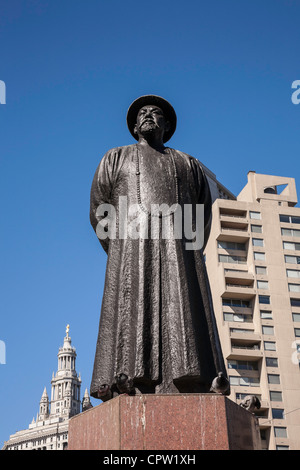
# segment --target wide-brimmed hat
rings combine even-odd
[[[138,140],[138,135],[134,133],[134,128],[136,124],[137,116],[138,113],[141,108],[147,105],[155,105],[159,107],[163,111],[165,118],[170,124],[170,129],[165,132],[164,136],[163,141],[166,142],[171,138],[174,133],[176,128],[177,120],[176,114],[173,108],[169,102],[163,98],[159,96],[153,95],[145,95],[136,99],[130,106],[127,113],[127,124],[130,132],[135,139]]]

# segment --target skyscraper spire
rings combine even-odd
[[[80,398],[81,378],[77,374],[75,367],[76,357],[76,350],[71,343],[71,338],[69,335],[70,326],[67,324],[63,346],[59,348],[58,355],[58,369],[56,373],[52,378],[51,382],[52,386],[51,399],[51,416],[60,416],[68,418],[80,412]]]

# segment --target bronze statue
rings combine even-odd
[[[108,257],[99,329],[90,394],[105,401],[121,393],[209,393],[214,378],[221,372],[226,381],[226,373],[215,320],[203,252],[210,230],[211,208],[211,195],[205,174],[198,160],[184,153],[165,146],[176,129],[176,115],[172,106],[163,98],[151,94],[139,98],[132,103],[127,114],[128,128],[138,143],[109,150],[102,159],[96,171],[91,188],[90,220]],[[162,237],[162,226],[167,220],[169,227],[174,228],[176,216],[186,207],[190,207],[192,234],[196,233],[196,206],[203,207],[203,247],[187,248],[187,242],[192,239],[185,234],[175,237]],[[117,231],[129,227],[131,236],[118,236]],[[151,210],[164,204],[170,211]],[[114,218],[108,214],[110,206],[115,208]],[[126,199],[126,205],[120,209],[120,198]],[[178,226],[182,230],[182,220]]]

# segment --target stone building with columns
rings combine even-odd
[[[53,373],[51,383],[51,398],[50,401],[45,386],[40,402],[38,416],[33,419],[28,429],[19,431],[10,436],[9,440],[5,442],[2,450],[63,450],[67,448],[68,440],[68,426],[69,418],[81,412],[80,389],[81,391],[81,377],[76,371],[76,349],[72,346],[69,334],[69,326],[67,326],[66,335],[64,338],[63,346],[59,348],[58,355],[58,368],[56,374]],[[82,403],[82,409],[86,409],[91,406],[90,399],[86,389]]]

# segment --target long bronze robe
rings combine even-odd
[[[220,370],[226,375],[213,309],[208,279],[202,250],[185,250],[186,239],[121,239],[99,240],[108,255],[100,322],[90,394],[95,397],[100,386],[104,384],[114,387],[116,374],[124,373],[132,378],[137,389],[143,393],[207,392],[213,379]],[[95,231],[101,218],[96,214],[99,204],[113,204],[118,215],[119,196],[127,196],[129,204],[137,204],[137,187],[136,160],[138,144],[111,149],[102,159],[95,173],[91,190],[90,220]],[[185,204],[204,204],[205,245],[210,231],[211,213],[211,199],[209,187],[203,170],[198,160],[182,152],[172,149],[178,177],[178,201],[181,206]],[[155,155],[152,160],[140,157],[140,187],[143,206],[150,209],[150,203],[165,203],[171,206],[176,200],[176,183],[169,151],[159,159]]]

